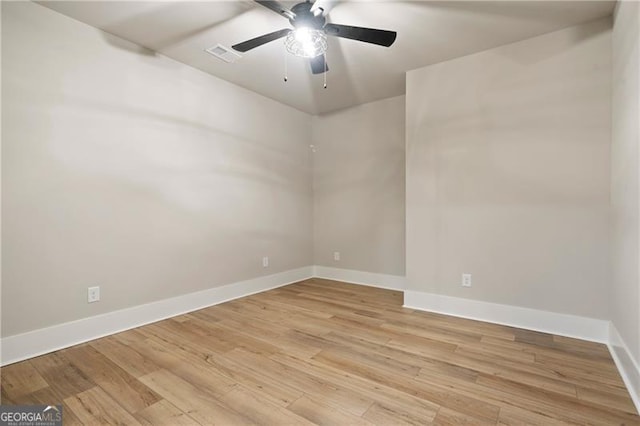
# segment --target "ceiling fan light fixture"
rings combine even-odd
[[[324,30],[313,29],[308,27],[298,27],[287,35],[284,42],[288,52],[296,56],[308,58],[313,58],[325,53],[327,49],[327,37]]]
[[[254,0],[260,5],[287,19],[294,29],[286,28],[256,37],[252,39],[233,45],[232,48],[243,53],[270,42],[283,38],[286,50],[295,56],[307,58],[310,65],[312,74],[325,74],[329,69],[326,59],[327,43],[327,36],[342,38],[388,47],[394,43],[397,35],[395,31],[328,23],[322,7],[318,6],[319,2],[311,3],[311,0],[306,0],[296,4],[289,9],[277,0]],[[286,51],[285,53],[285,68],[286,66]]]

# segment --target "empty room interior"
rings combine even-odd
[[[1,1],[1,424],[34,413],[56,424],[237,425],[447,425],[640,425],[640,3],[636,1],[236,1]]]

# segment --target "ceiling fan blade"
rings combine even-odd
[[[278,1],[266,0],[254,0],[258,3],[263,6],[288,19],[293,19],[297,16],[295,13],[284,6]]]
[[[283,29],[277,31],[260,36],[232,46],[232,48],[238,51],[243,53],[260,46],[283,37],[284,37],[292,31],[291,29]]]
[[[312,74],[321,74],[329,70],[329,68],[326,62],[326,59],[324,54],[323,54],[310,59],[310,64],[312,72]]]
[[[396,39],[397,33],[393,31],[350,26],[329,23],[325,25],[324,29],[328,35],[360,41],[388,47],[392,45]]]

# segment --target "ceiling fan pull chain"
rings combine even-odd
[[[284,48],[283,50],[284,54],[284,82],[286,83],[288,80],[287,60],[287,52]]]
[[[323,64],[324,70],[323,74],[324,78],[324,89],[327,89],[327,52],[325,52],[325,54],[323,57]]]

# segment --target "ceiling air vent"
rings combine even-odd
[[[218,45],[205,49],[206,52],[228,63],[232,63],[237,61],[242,56],[235,52],[231,49],[221,45],[222,44],[216,44]]]

